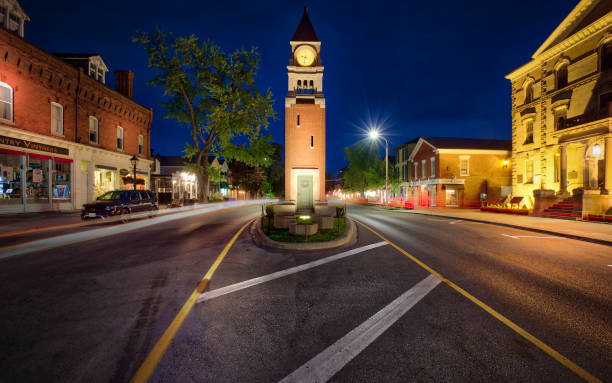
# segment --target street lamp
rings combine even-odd
[[[136,190],[136,167],[138,160],[138,159],[134,154],[133,156],[130,160],[133,166],[133,189]]]
[[[387,206],[388,204],[388,148],[388,140],[379,134],[378,130],[374,129],[371,129],[368,134],[370,139],[374,140],[375,141],[379,138],[383,139],[385,142],[385,182],[384,205]]]

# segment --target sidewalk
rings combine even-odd
[[[564,220],[560,219],[515,215],[486,212],[474,209],[443,208],[422,208],[410,210],[401,209],[405,213],[444,217],[472,221],[481,222],[522,229],[526,229],[546,234],[559,235],[565,237],[589,241],[608,245],[612,245],[612,225],[608,224],[591,222]]]

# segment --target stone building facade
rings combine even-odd
[[[128,71],[116,71],[117,85],[122,91],[113,90],[105,85],[106,68],[100,56],[95,54],[79,55],[78,59],[96,71],[87,71],[75,65],[74,55],[51,54],[30,43],[15,31],[0,28],[0,212],[11,213],[52,210],[75,210],[105,191],[132,187],[134,181],[139,188],[148,188],[152,161],[150,157],[150,133],[153,111],[133,101],[131,97],[133,74]],[[131,160],[134,155],[138,159],[135,182]]]
[[[612,204],[612,1],[582,0],[553,32],[533,55],[530,61],[506,76],[512,86],[512,170],[513,194],[535,202],[536,210],[573,195],[583,215],[604,213]],[[542,197],[548,197],[549,203],[538,203]]]

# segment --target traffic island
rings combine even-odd
[[[356,239],[356,230],[354,222],[348,218],[342,217],[333,219],[333,228],[329,229],[318,229],[318,223],[305,223],[291,222],[288,229],[280,228],[275,228],[273,224],[273,218],[267,217],[258,218],[251,228],[251,233],[254,240],[258,245],[282,249],[301,250],[321,250],[334,248],[355,243]],[[293,225],[295,230],[289,231]]]

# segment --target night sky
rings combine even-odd
[[[159,105],[163,90],[144,84],[154,75],[147,67],[146,56],[141,47],[130,41],[135,30],[151,31],[157,25],[178,35],[196,34],[200,39],[210,39],[228,51],[241,47],[258,46],[262,60],[258,81],[260,88],[271,88],[279,121],[272,121],[271,130],[276,141],[284,145],[284,99],[287,89],[286,65],[289,59],[289,42],[302,15],[304,4],[310,7],[310,17],[321,41],[327,114],[327,171],[335,172],[346,164],[342,148],[364,138],[363,132],[369,125],[378,124],[388,137],[392,148],[418,135],[510,139],[511,133],[509,82],[503,76],[527,62],[533,53],[579,1],[575,0],[455,1],[311,1],[307,3],[290,1],[159,1],[99,1],[65,0],[58,2],[35,0],[21,0],[21,4],[32,20],[25,27],[25,39],[50,52],[68,52],[99,53],[111,71],[107,76],[107,85],[114,87],[114,69],[129,69],[135,72],[134,99],[145,106],[153,107],[152,148],[163,155],[180,155],[188,138],[187,129],[164,117]]]

